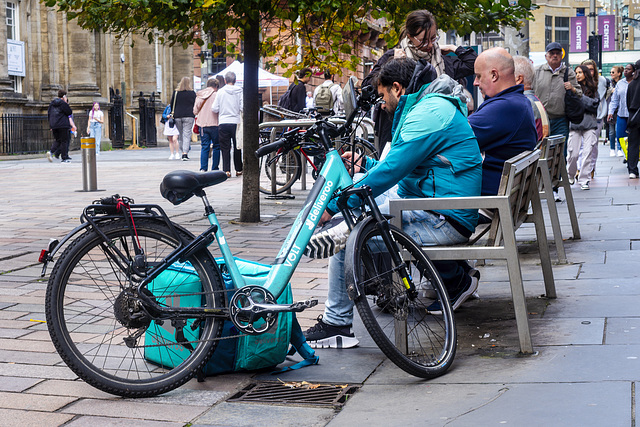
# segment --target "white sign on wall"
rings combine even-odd
[[[25,53],[24,42],[8,39],[7,44],[8,73],[10,75],[25,77]]]

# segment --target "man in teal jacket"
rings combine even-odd
[[[393,117],[393,138],[389,150],[380,162],[367,158],[361,165],[366,172],[356,185],[369,185],[383,213],[388,213],[388,198],[458,197],[480,195],[482,179],[482,160],[477,141],[466,117],[466,103],[455,94],[461,93],[461,87],[445,74],[431,83],[421,87],[415,85],[415,78],[426,73],[416,67],[416,62],[409,59],[389,61],[378,73],[376,85],[384,100],[383,108]],[[353,304],[346,293],[344,275],[344,249],[329,258],[329,290],[324,313],[316,325],[304,333],[312,347],[329,347],[348,348],[359,343],[351,331]],[[442,245],[466,242],[477,224],[477,210],[440,210],[436,211],[411,211],[402,213],[403,230],[421,245]],[[435,264],[446,286],[455,309],[477,289],[477,278],[468,275],[459,261],[445,261]],[[329,219],[338,209],[331,203],[323,219]],[[419,88],[413,94],[406,89],[412,87]],[[429,64],[418,63],[418,67],[430,68]]]

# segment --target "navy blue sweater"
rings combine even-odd
[[[504,162],[510,158],[524,151],[535,149],[537,137],[533,112],[530,102],[524,94],[523,85],[515,85],[490,98],[486,98],[477,110],[469,117],[469,121],[478,141],[480,151],[484,153],[482,184],[482,195],[496,195],[498,190]]]

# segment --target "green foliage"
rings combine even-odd
[[[418,9],[428,9],[436,16],[438,27],[444,30],[453,30],[462,35],[475,31],[497,31],[501,25],[519,26],[520,21],[531,17],[530,11],[533,6],[531,0],[519,0],[516,6],[510,6],[507,0],[429,0],[393,2],[386,0],[358,0],[354,1],[322,0],[240,0],[236,1],[216,0],[44,0],[46,5],[67,13],[68,19],[75,19],[81,27],[127,36],[134,32],[142,34],[151,42],[157,37],[163,44],[187,46],[194,42],[202,46],[201,29],[207,32],[230,28],[238,29],[242,33],[253,22],[260,21],[263,33],[260,56],[271,59],[265,64],[269,69],[278,65],[285,68],[290,67],[288,59],[295,57],[302,51],[302,61],[292,67],[297,69],[307,66],[339,72],[342,66],[353,71],[360,61],[360,52],[354,50],[353,43],[362,34],[370,31],[366,21],[383,19],[382,35],[389,46],[396,45],[407,12]],[[238,46],[226,45],[228,52],[236,56],[240,54]]]

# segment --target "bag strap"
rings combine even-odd
[[[177,98],[177,91],[174,91],[174,97],[173,95],[174,100],[172,106],[171,114],[174,114],[175,112],[175,105]]]
[[[314,365],[319,363],[319,357],[315,355],[315,351],[308,344],[295,315],[293,312],[291,334],[290,341],[291,347],[288,353],[289,356],[294,355],[297,351],[303,358],[303,360],[291,366],[287,366],[270,374],[277,374],[293,370],[296,370],[307,366]]]
[[[566,66],[564,74],[564,82],[567,82],[568,80],[568,71],[569,67],[567,66]]]

